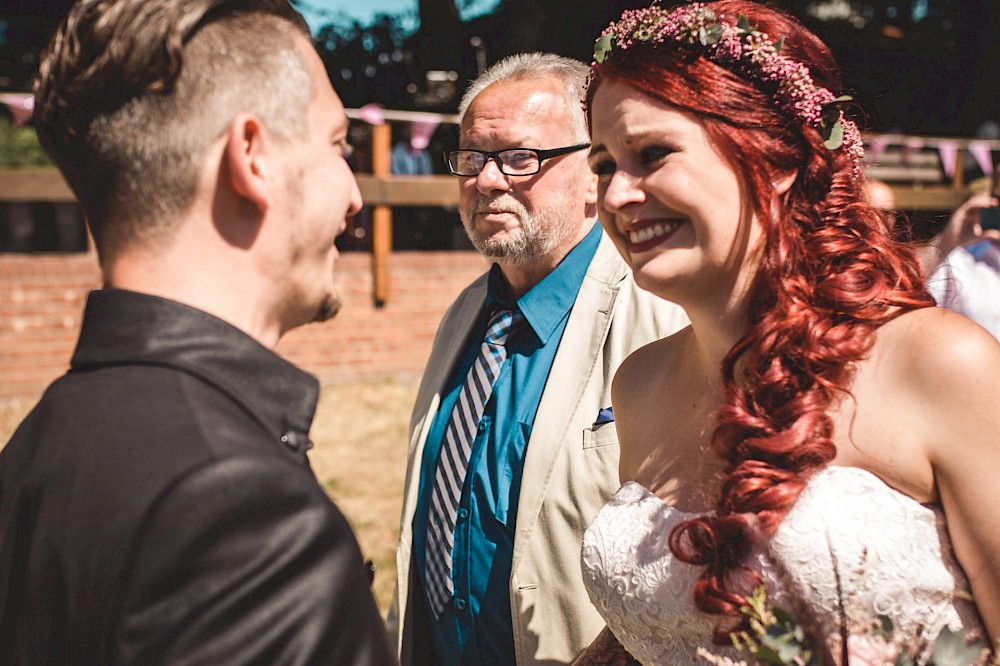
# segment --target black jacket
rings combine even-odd
[[[318,396],[318,382],[220,319],[178,303],[132,292],[107,290],[90,294],[80,338],[69,372],[50,387],[0,455],[0,663],[7,664],[386,664],[394,661],[369,585],[359,548],[345,519],[318,484],[307,463],[308,433]]]

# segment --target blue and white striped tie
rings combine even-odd
[[[448,423],[438,462],[430,504],[427,537],[425,574],[427,593],[433,615],[437,620],[454,593],[452,577],[452,556],[456,517],[472,446],[479,423],[507,354],[505,344],[512,329],[523,320],[523,316],[517,309],[498,310],[491,318],[478,356],[468,374]]]

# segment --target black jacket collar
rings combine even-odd
[[[135,292],[113,289],[92,291],[88,297],[80,336],[71,364],[73,371],[94,369],[101,366],[148,364],[172,367],[198,377],[214,385],[239,402],[278,438],[302,437],[305,443],[318,400],[319,386],[317,379],[286,361],[232,325],[209,314],[177,302]]]

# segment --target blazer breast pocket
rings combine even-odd
[[[591,449],[602,448],[612,446],[617,446],[619,443],[614,422],[608,422],[595,427],[595,426],[590,427],[583,430],[583,449]]]

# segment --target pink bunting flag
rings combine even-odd
[[[867,153],[867,161],[873,164],[878,164],[889,143],[887,139],[880,137],[871,139]]]
[[[23,126],[30,120],[33,114],[34,103],[34,99],[33,95],[24,93],[0,93],[0,103],[4,103],[9,109],[15,126]]]
[[[373,125],[381,125],[385,123],[385,119],[382,107],[375,103],[369,103],[359,108],[357,114],[357,118]]]
[[[427,148],[434,133],[439,124],[439,120],[435,117],[430,116],[426,119],[412,121],[411,126],[410,145],[415,150],[423,150]]]
[[[994,168],[992,160],[992,156],[990,148],[990,144],[984,141],[972,141],[969,145],[969,151],[976,160],[983,173],[988,176],[992,176]]]
[[[948,140],[941,140],[938,144],[938,149],[943,168],[946,175],[950,178],[954,176],[957,154],[957,150],[958,146],[957,142]]]

